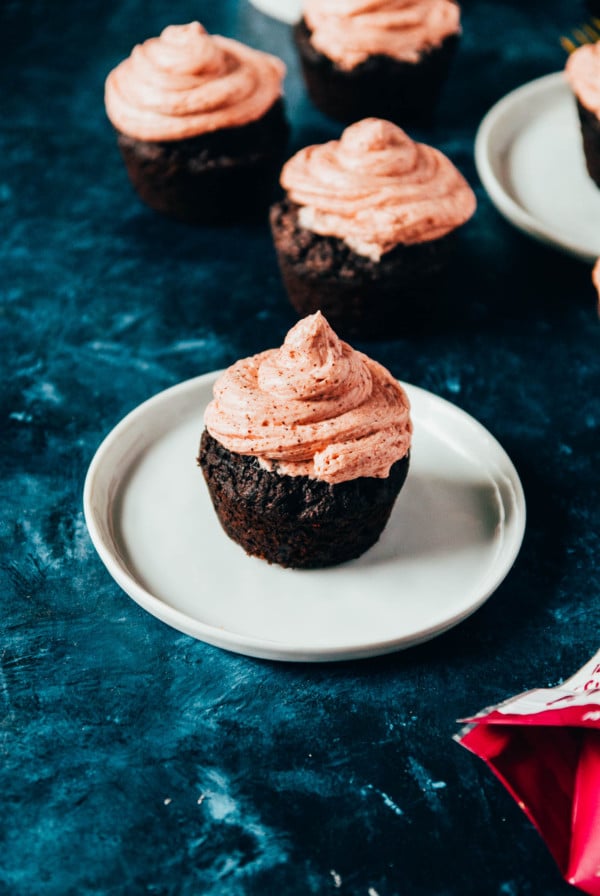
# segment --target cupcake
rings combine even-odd
[[[217,516],[226,534],[251,554],[286,567],[316,568],[334,565],[360,556],[377,541],[386,524],[408,471],[412,427],[407,396],[399,384],[385,368],[339,339],[319,312],[299,322],[289,331],[282,348],[269,350],[235,363],[216,381],[213,400],[207,407],[198,457]]]
[[[342,122],[351,122],[369,116],[383,117],[401,124],[429,119],[454,55],[461,31],[459,5],[451,0],[305,0],[303,17],[295,27],[294,35],[310,97],[322,112]]]
[[[566,65],[566,77],[576,99],[583,141],[583,146],[588,173],[600,188],[600,43],[582,45],[570,55]]]
[[[221,36],[208,34],[197,21],[187,25],[167,27],[160,36],[135,47],[130,55],[109,74],[104,87],[107,116],[116,130],[118,144],[133,185],[143,201],[158,211],[184,221],[198,223],[225,223],[267,213],[289,133],[282,102],[282,84],[286,66],[277,58]]]
[[[285,164],[280,178],[287,195],[271,209],[271,226],[282,276],[292,305],[301,316],[321,310],[335,329],[346,335],[368,337],[393,336],[426,319],[432,308],[442,305],[441,280],[457,229],[471,217],[477,207],[474,193],[450,160],[435,148],[415,142],[395,124],[377,119],[367,119],[347,127],[340,140],[304,148]]]

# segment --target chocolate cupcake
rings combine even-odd
[[[220,377],[214,388],[214,398],[206,410],[198,461],[201,466],[217,516],[226,534],[245,549],[247,553],[287,567],[316,568],[334,565],[360,556],[379,539],[407,474],[412,427],[407,396],[401,386],[382,366],[338,339],[320,312],[299,322],[288,334],[283,346],[237,362]]]
[[[576,98],[582,136],[584,153],[588,172],[595,184],[600,188],[600,43],[588,44],[580,47],[571,54],[567,62],[565,73],[570,86]]]
[[[287,162],[280,177],[287,196],[271,208],[271,226],[282,276],[292,305],[301,316],[320,310],[343,336],[391,337],[427,321],[432,309],[440,307],[444,298],[443,277],[456,230],[474,214],[476,203],[474,193],[450,160],[435,148],[414,142],[398,126],[380,119],[367,119],[346,128],[340,140],[304,148]]]
[[[167,27],[160,36],[143,42],[107,76],[105,91],[106,112],[117,133],[118,144],[132,184],[144,202],[156,210],[180,220],[195,223],[224,223],[266,215],[289,134],[282,101],[283,63],[277,58],[219,35],[209,35],[197,21],[187,25]]]
[[[459,5],[451,0],[305,0],[303,19],[295,26],[294,34],[309,94],[317,107],[327,115],[346,123],[370,116],[382,117],[401,124],[427,121],[431,116],[454,55],[461,31]]]

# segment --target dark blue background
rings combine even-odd
[[[527,688],[554,684],[584,663],[598,647],[600,361],[598,327],[589,267],[533,243],[502,221],[478,184],[472,157],[474,130],[488,107],[509,89],[565,64],[558,37],[585,17],[582,4],[559,2],[465,2],[463,41],[435,127],[422,135],[448,153],[478,190],[479,210],[464,234],[455,283],[456,325],[421,338],[364,346],[398,376],[449,398],[481,420],[509,450],[523,480],[530,514],[524,546],[512,573],[491,600],[461,627],[421,648],[377,660],[325,666],[275,664],[232,655],[180,635],[142,611],[113,583],[90,545],[80,506],[85,471],[100,440],[133,406],[168,386],[279,342],[295,318],[285,302],[267,229],[203,230],[178,225],[142,207],[129,187],[101,101],[105,75],[138,42],[172,23],[200,18],[208,27],[284,56],[288,64],[287,94],[295,147],[338,135],[340,129],[313,110],[300,83],[287,29],[256,13],[246,2],[5,0],[0,16],[3,115],[0,134],[2,541],[3,639],[0,658],[0,893],[45,896],[69,894],[355,894],[387,896],[554,896],[568,892],[536,832],[482,763],[452,742],[458,718]]]

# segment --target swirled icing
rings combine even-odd
[[[399,243],[408,245],[438,239],[468,220],[476,209],[475,195],[464,178],[446,156],[432,147],[414,142],[402,129],[387,121],[371,118],[353,124],[344,131],[340,140],[307,147],[301,150],[286,163],[281,174],[281,183],[291,200],[300,206],[299,221],[302,226],[316,233],[340,238],[356,253],[376,260]]]
[[[304,19],[311,32],[310,42],[319,51],[335,62],[340,69],[351,70],[370,56],[382,54],[405,62],[418,62],[424,50],[439,46],[447,36],[460,33],[460,11],[458,5],[450,0],[305,0]]]
[[[209,35],[198,21],[186,25],[166,27],[160,35],[134,47],[132,54],[109,73],[105,87],[105,103],[108,117],[114,126],[123,133],[143,141],[166,141],[182,139],[225,128],[244,125],[261,117],[281,95],[285,66],[277,57],[252,49],[237,41],[216,35]]]
[[[403,389],[385,368],[339,339],[318,311],[297,323],[289,332],[281,348],[269,350],[239,361],[225,371],[215,384],[214,398],[205,411],[205,425],[211,435],[232,452],[257,457],[262,466],[286,475],[304,475],[333,484],[361,477],[386,478],[393,463],[406,455],[410,447],[412,429],[408,399]]]
[[[593,44],[587,44],[580,47],[569,56],[565,70],[567,79],[571,87],[583,106],[600,117],[600,42]]]

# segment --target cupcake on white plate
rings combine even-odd
[[[568,82],[575,96],[580,121],[583,146],[588,173],[596,185],[600,188],[600,42],[593,44],[586,44],[580,47],[571,54],[566,65],[565,74]]]

